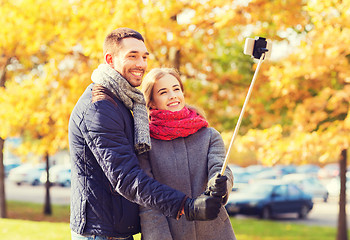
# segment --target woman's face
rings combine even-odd
[[[167,74],[155,82],[153,89],[153,99],[150,105],[152,109],[164,110],[177,111],[181,110],[185,106],[185,102],[184,95],[181,89],[180,83],[172,74]]]

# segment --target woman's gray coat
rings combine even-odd
[[[202,128],[197,132],[185,138],[178,138],[170,141],[158,140],[152,138],[152,150],[149,152],[140,156],[139,159],[141,167],[150,175],[160,182],[181,191],[192,198],[196,197],[205,191],[208,180],[221,170],[225,157],[225,147],[221,136],[214,128]],[[227,213],[223,205],[217,219],[210,221],[189,221],[183,216],[178,220],[168,218],[158,211],[142,207],[140,208],[141,230],[144,240],[189,240],[187,239],[196,240],[227,240],[236,239]],[[227,167],[225,174],[228,178],[228,192],[231,191],[233,184],[233,175],[230,169]]]

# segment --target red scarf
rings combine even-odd
[[[186,137],[196,132],[200,129],[208,126],[208,122],[201,116],[197,114],[197,112],[184,106],[183,110],[173,112],[168,110],[150,110],[150,136],[156,139],[167,140],[172,140],[181,137]]]

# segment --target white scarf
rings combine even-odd
[[[97,67],[93,72],[91,78],[93,82],[101,85],[109,90],[119,99],[120,99],[129,110],[132,110],[134,118],[134,147],[137,154],[140,154],[147,151],[151,150],[151,143],[149,131],[149,126],[148,115],[146,107],[146,103],[143,95],[141,91],[131,85],[124,77],[111,67],[107,64],[102,64]]]

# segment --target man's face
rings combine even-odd
[[[137,87],[141,85],[143,77],[147,68],[147,59],[149,54],[145,45],[143,41],[133,38],[124,38],[121,42],[120,48],[117,54],[113,58],[113,68],[121,74],[133,87]]]

